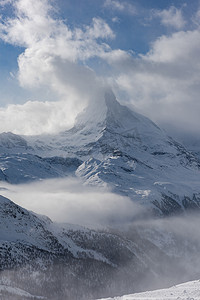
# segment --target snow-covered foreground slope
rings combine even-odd
[[[126,295],[126,296],[102,299],[100,300],[199,300],[200,298],[200,280],[196,280],[196,281],[187,282],[182,284],[177,285],[170,288],[144,292],[130,295]]]

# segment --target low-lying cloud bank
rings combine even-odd
[[[113,193],[106,189],[101,189],[84,186],[82,182],[73,178],[68,178],[66,179],[52,179],[28,184],[12,185],[4,183],[1,183],[0,188],[0,193],[26,209],[31,210],[39,214],[43,214],[58,222],[64,222],[82,225],[111,225],[128,223],[142,214],[143,210],[140,206],[134,203],[127,197],[123,197]]]

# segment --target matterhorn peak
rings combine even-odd
[[[147,118],[135,112],[126,106],[119,103],[116,97],[111,88],[106,88],[102,96],[89,103],[89,105],[77,116],[74,127],[70,131],[78,133],[78,132],[83,136],[91,136],[91,142],[93,138],[98,136],[102,134],[105,130],[113,133],[120,134],[124,134],[127,132],[134,137],[136,134],[140,133],[143,137],[151,135],[153,133],[160,136],[160,129],[151,121]]]
[[[75,130],[75,131],[84,129],[88,131],[89,129],[93,131],[95,130],[99,131],[101,127],[101,131],[106,125],[106,121],[108,113],[109,112],[116,111],[117,107],[120,106],[113,92],[110,88],[107,88],[101,95],[101,97],[98,97],[89,103],[87,107],[76,117],[75,124],[73,131]]]
[[[93,101],[90,101],[89,105],[79,114],[78,115],[75,122],[75,127],[82,127],[88,125],[88,124],[93,126],[96,124],[100,125],[100,124],[104,127],[110,120],[111,122],[111,118],[120,120],[123,114],[124,110],[127,111],[125,112],[130,111],[127,107],[122,106],[117,100],[116,97],[111,88],[107,88],[104,92],[101,97],[97,97],[97,99],[93,99]]]

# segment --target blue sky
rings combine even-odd
[[[128,0],[72,0],[1,0],[0,38],[0,120],[3,125],[1,131],[13,131],[17,133],[34,134],[45,132],[55,132],[71,126],[76,115],[93,98],[101,99],[102,84],[110,84],[122,103],[128,103],[134,106],[136,110],[147,115],[162,126],[170,130],[196,134],[198,130],[200,106],[199,101],[200,84],[199,80],[200,76],[199,58],[200,48],[200,2],[196,0],[189,1],[145,0],[132,1]],[[20,126],[18,117],[25,122],[26,126]],[[61,106],[66,113],[59,112]],[[8,121],[12,117],[13,122]]]
[[[119,48],[125,50],[133,50],[137,53],[145,53],[149,48],[149,44],[155,39],[162,34],[169,34],[174,31],[173,27],[162,25],[159,18],[153,17],[153,10],[161,10],[168,9],[173,6],[175,1],[157,0],[158,1],[153,0],[125,1],[118,1],[119,3],[124,4],[124,9],[118,9],[112,4],[116,1],[110,1],[110,5],[105,5],[106,1],[99,0],[93,1],[80,1],[77,0],[73,1],[62,1],[58,1],[59,7],[63,12],[61,16],[66,17],[70,26],[80,26],[80,24],[90,24],[92,17],[100,17],[108,23],[116,34],[116,38],[111,42],[112,48]],[[177,0],[175,3],[176,8],[180,9],[185,18],[189,20],[198,8],[198,1],[183,1]],[[135,13],[130,12],[130,10],[127,6],[127,3],[135,8]],[[116,22],[111,21],[116,17]]]

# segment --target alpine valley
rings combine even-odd
[[[0,202],[0,299],[41,299],[58,300],[93,299],[144,291],[148,289],[165,287],[181,281],[200,279],[200,266],[198,255],[200,248],[199,218],[200,200],[200,163],[197,157],[169,136],[149,119],[120,104],[111,90],[106,90],[105,95],[101,102],[94,101],[77,117],[74,127],[69,130],[53,135],[29,136],[20,136],[9,132],[0,134],[0,179],[2,184]],[[3,182],[19,185],[46,179],[64,178],[68,176],[80,179],[81,185],[109,189],[114,194],[127,197],[141,209],[137,216],[133,209],[128,225],[110,223],[108,227],[86,228],[78,225],[62,224],[51,221],[48,217],[42,216],[21,207],[5,197],[3,191]]]

